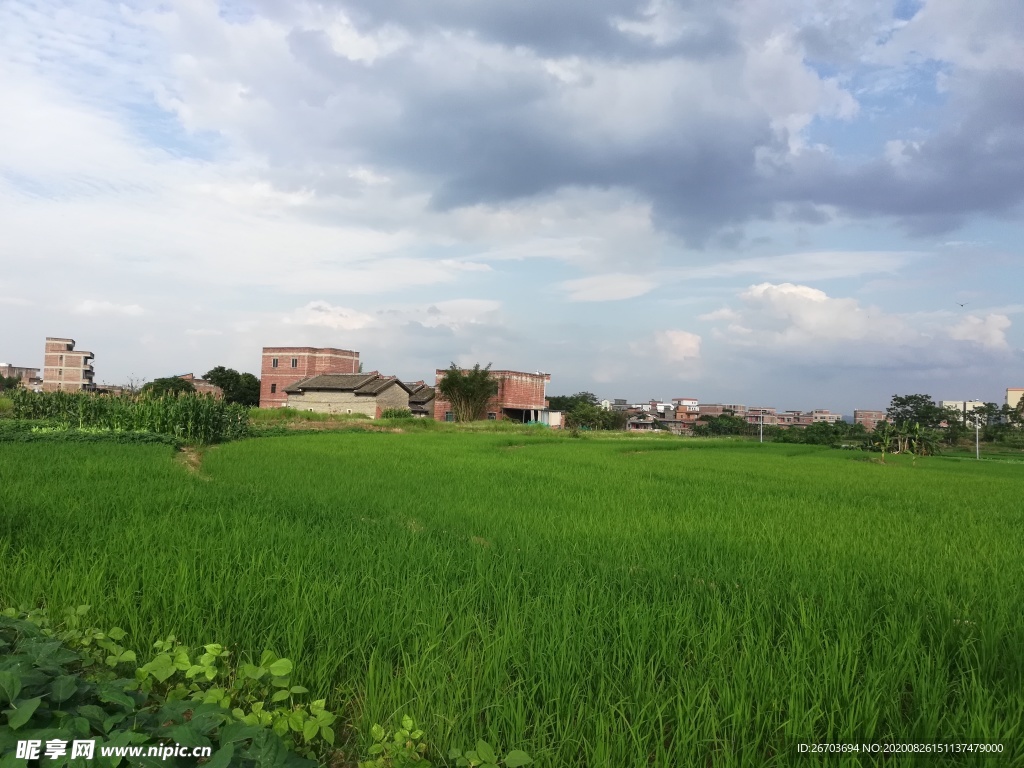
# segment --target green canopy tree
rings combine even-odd
[[[478,362],[471,370],[463,371],[453,362],[440,381],[437,388],[443,398],[451,404],[455,421],[471,421],[484,419],[486,415],[488,403],[498,392],[499,382],[490,375],[490,363],[482,369]]]
[[[179,395],[185,393],[195,393],[195,388],[191,381],[175,377],[157,378],[156,379],[144,385],[141,390],[141,394],[157,397],[169,395],[177,397]]]
[[[923,427],[932,428],[937,428],[947,416],[946,412],[936,404],[930,395],[924,394],[894,395],[887,410],[887,421],[894,425],[904,425],[919,424]]]
[[[236,370],[222,366],[217,366],[206,373],[203,378],[221,388],[226,402],[253,407],[258,406],[260,393],[260,380],[251,373],[240,373]]]

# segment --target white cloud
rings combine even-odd
[[[655,288],[657,284],[654,280],[643,275],[624,273],[611,273],[570,280],[562,282],[558,287],[568,293],[567,300],[574,302],[614,301],[633,298],[646,294]]]
[[[455,329],[488,322],[495,322],[502,303],[492,300],[470,299],[457,299],[436,302],[428,305],[391,306],[372,313],[347,307],[336,306],[324,300],[312,301],[284,316],[281,321],[288,325],[312,327],[323,327],[337,330],[354,331],[369,329],[399,329],[405,324],[416,323],[428,328],[446,328]]]
[[[675,362],[694,359],[700,357],[701,337],[696,334],[680,330],[667,330],[659,332],[655,335],[655,343],[658,349],[667,360]]]
[[[26,299],[18,297],[0,296],[0,305],[4,305],[22,307],[32,306],[32,302]]]
[[[283,319],[283,323],[308,326],[320,326],[337,330],[344,330],[348,331],[366,328],[375,324],[375,319],[371,315],[349,308],[334,306],[325,301],[313,301],[291,313]]]
[[[75,305],[74,310],[76,313],[88,315],[117,315],[138,316],[144,313],[143,308],[137,304],[118,304],[107,301],[90,300],[81,301]]]
[[[920,260],[924,254],[913,251],[855,251],[834,250],[828,251],[801,252],[771,256],[745,258],[692,269],[685,274],[692,279],[722,278],[755,275],[767,280],[804,281],[857,277],[871,274],[894,273]]]
[[[702,316],[703,320],[726,323],[714,329],[713,338],[725,344],[757,348],[772,356],[782,350],[793,359],[816,359],[831,358],[861,361],[865,365],[896,360],[904,351],[913,350],[915,360],[933,359],[947,364],[970,352],[997,352],[1009,349],[1004,332],[1012,325],[1006,315],[969,316],[951,324],[951,313],[891,313],[872,306],[865,306],[855,299],[831,297],[821,290],[806,285],[761,283],[739,293],[739,304]],[[949,341],[964,343],[959,349]]]
[[[1010,320],[1006,315],[998,314],[990,314],[984,317],[969,315],[953,326],[948,329],[950,337],[955,340],[972,342],[991,349],[1008,349],[1009,347],[1005,334],[1012,324]]]

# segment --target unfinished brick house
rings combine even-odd
[[[207,380],[196,378],[193,373],[188,373],[177,376],[177,378],[191,382],[197,394],[207,394],[212,395],[218,399],[223,399],[223,390],[215,384]]]
[[[75,350],[75,341],[69,338],[55,337],[46,337],[42,386],[42,391],[93,391],[95,387],[94,382],[94,371],[91,361],[95,358],[92,352]]]
[[[354,374],[359,372],[359,352],[332,348],[293,347],[264,347],[262,351],[260,408],[273,408],[284,407],[287,403],[288,396],[285,390],[296,382],[323,374]]]
[[[295,409],[330,414],[361,414],[374,418],[379,418],[383,410],[389,408],[409,409],[410,388],[395,377],[380,376],[376,371],[368,374],[323,374],[301,380],[285,388],[287,406]]]
[[[549,404],[545,394],[546,385],[550,380],[550,374],[538,372],[532,373],[503,370],[491,370],[490,375],[499,382],[498,394],[489,401],[485,418],[493,420],[509,419],[520,422],[540,421]],[[454,421],[454,416],[450,403],[443,398],[437,386],[448,369],[437,369],[435,382],[434,419],[441,421]]]
[[[0,377],[7,378],[17,378],[21,383],[21,385],[27,389],[35,389],[42,385],[42,380],[40,376],[40,369],[17,366],[5,363],[0,363]]]

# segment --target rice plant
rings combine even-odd
[[[408,712],[443,751],[483,739],[501,748],[522,747],[543,767],[873,765],[865,756],[829,761],[798,755],[799,743],[984,742],[1004,745],[998,766],[1020,765],[1024,717],[1024,526],[1020,465],[895,456],[882,466],[861,455],[809,446],[644,438],[569,439],[545,433],[456,433],[445,430],[421,433],[345,432],[234,442],[208,450],[198,473],[173,461],[164,446],[8,444],[0,454],[0,561],[0,604],[93,605],[97,622],[124,627],[138,649],[171,632],[190,645],[228,637],[247,653],[267,647],[295,661],[300,685],[333,693],[329,702],[367,743],[372,723],[389,723]],[[928,757],[928,766],[965,765],[963,754]],[[914,758],[896,757],[884,765],[918,765]]]

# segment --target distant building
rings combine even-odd
[[[1006,391],[1006,405],[1012,410],[1017,409],[1024,398],[1024,388],[1008,388]]]
[[[601,408],[606,411],[625,411],[629,409],[629,405],[627,400],[619,398],[612,400],[601,400]]]
[[[878,424],[886,420],[887,416],[886,411],[856,409],[853,414],[855,424],[862,424],[867,431],[874,431]]]
[[[207,394],[212,395],[218,399],[223,399],[224,394],[222,389],[215,384],[206,380],[196,378],[192,373],[188,373],[177,376],[177,378],[191,382],[197,394]]]
[[[489,375],[498,381],[498,393],[489,402],[486,413],[486,418],[492,420],[508,419],[520,422],[535,422],[544,420],[542,412],[549,410],[545,392],[547,383],[550,382],[550,374],[540,372],[530,373],[505,370],[492,370]],[[454,421],[454,415],[450,403],[443,398],[438,386],[448,369],[436,369],[434,419],[441,421]]]
[[[748,423],[753,425],[776,426],[777,420],[776,408],[765,407],[751,407],[746,410],[745,418]]]
[[[679,398],[672,398],[672,402],[675,407],[674,414],[674,419],[680,426],[682,432],[686,433],[691,432],[701,414],[700,415],[699,400],[696,398],[683,397]]]
[[[723,415],[732,415],[741,418],[745,418],[747,407],[741,404],[702,404],[698,406],[700,416],[716,417]]]
[[[354,374],[359,372],[359,352],[332,348],[292,347],[264,347],[262,351],[260,404],[260,408],[274,408],[286,406],[288,398],[286,389],[298,381],[322,374]]]
[[[42,385],[42,391],[94,391],[94,370],[91,362],[94,358],[93,353],[75,349],[75,341],[69,338],[55,337],[47,337],[45,342],[44,363]]]
[[[653,416],[647,415],[637,415],[629,418],[626,423],[626,431],[651,431],[655,429],[657,420]]]
[[[377,419],[385,409],[409,409],[410,388],[395,377],[385,377],[375,372],[368,374],[323,374],[300,380],[285,388],[288,407],[306,411],[334,414],[361,414]]]
[[[823,422],[833,424],[843,420],[843,416],[840,414],[833,414],[827,409],[815,409],[810,412],[812,423],[818,423]]]
[[[0,377],[9,378],[18,378],[25,389],[35,389],[40,387],[42,383],[42,379],[40,376],[40,369],[36,368],[22,367],[4,363],[0,363]]]

